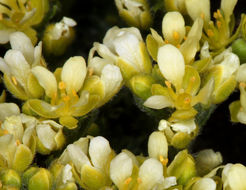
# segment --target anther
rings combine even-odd
[[[88,75],[91,76],[92,76],[94,72],[93,68],[89,68],[88,71]]]
[[[66,84],[62,81],[60,83],[59,81],[58,87],[61,91],[62,90],[66,88]]]
[[[191,101],[191,99],[187,97],[187,98],[184,99],[184,103],[187,104],[189,104]]]
[[[217,13],[219,18],[222,18],[222,15],[219,9],[218,8]]]
[[[126,179],[124,183],[127,185],[131,182],[132,178],[130,177]]]
[[[178,32],[174,31],[173,33],[173,37],[175,40],[179,40],[180,35],[179,34]]]
[[[137,178],[137,180],[138,184],[142,183],[142,182],[141,178]]]
[[[180,44],[177,44],[177,48],[180,48]]]
[[[214,11],[213,16],[215,19],[218,19],[218,14],[219,13],[215,12]]]
[[[220,22],[222,21],[217,21],[216,23],[218,28],[221,28],[222,23]]]
[[[18,147],[21,143],[19,140],[16,140],[16,144]]]
[[[169,43],[167,39],[166,38],[164,42],[167,44]]]
[[[69,101],[70,99],[70,97],[68,96],[64,96],[63,99],[65,102]]]
[[[3,130],[3,134],[5,135],[9,133],[8,132],[7,130]]]
[[[205,17],[204,13],[202,12],[200,15],[200,16],[203,20]]]
[[[166,166],[168,162],[168,158],[164,158],[161,154],[159,157],[160,162],[165,166]]]
[[[188,39],[187,38],[187,36],[184,36],[184,40]]]
[[[73,88],[72,92],[73,96],[78,97],[78,96],[75,90]]]
[[[246,84],[244,82],[240,82],[239,85],[241,87],[245,88],[246,86]]]
[[[17,86],[18,83],[17,82],[16,77],[12,76],[11,78],[14,84]]]
[[[195,76],[191,77],[190,80],[191,82],[195,82],[196,79]]]
[[[214,34],[212,30],[210,29],[207,30],[207,35],[210,37],[214,36]]]
[[[165,81],[166,86],[169,88],[171,88],[171,83],[169,81]]]

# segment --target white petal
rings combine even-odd
[[[176,177],[172,176],[171,177],[167,177],[164,179],[163,188],[167,189],[168,188],[177,184]]]
[[[90,141],[89,150],[89,154],[92,162],[95,167],[99,169],[104,169],[107,162],[109,158],[111,151],[111,149],[108,140],[103,137],[99,136],[94,138]]]
[[[159,48],[157,58],[159,67],[162,74],[167,80],[174,84],[176,88],[179,88],[181,85],[183,78],[185,70],[185,64],[183,56],[179,50],[175,46],[168,44]]]
[[[246,124],[246,112],[244,111],[239,111],[237,115],[237,119],[238,119],[240,123]]]
[[[80,56],[74,56],[76,57],[71,57],[71,58],[67,60],[63,67],[61,75],[61,79],[64,83],[65,82],[66,87],[66,91],[69,93],[72,93],[72,90],[79,91],[82,86],[87,72],[86,65],[84,58]]]
[[[52,130],[50,126],[46,124],[40,124],[36,126],[38,127],[36,129],[37,133],[37,136],[38,138],[44,146],[46,148],[50,150],[53,150],[56,146],[56,144],[54,138],[56,134],[57,133],[53,130]]]
[[[214,60],[215,64],[219,64],[223,66],[224,70],[223,74],[223,78],[226,79],[228,78],[237,71],[240,65],[240,61],[237,55],[231,52],[231,49],[228,49],[224,51],[219,55],[214,58]]]
[[[95,74],[100,76],[103,69],[107,64],[113,64],[113,61],[111,60],[104,59],[96,56],[96,57],[91,58],[89,62],[88,60],[88,68],[91,69],[92,69],[94,75]]]
[[[1,71],[5,74],[10,75],[10,69],[6,63],[5,63],[4,59],[0,57],[0,71]]]
[[[5,55],[4,58],[5,61],[8,66],[9,66],[11,73],[23,87],[26,85],[27,76],[30,74],[30,66],[27,62],[25,58],[21,52],[17,50],[8,50]]]
[[[18,140],[22,141],[22,137],[23,137],[24,130],[21,119],[20,115],[12,115],[12,116],[5,118],[4,122],[2,123],[1,128],[7,130],[9,134],[13,134],[16,140],[18,139]]]
[[[91,165],[89,160],[88,158],[81,149],[81,148],[76,145],[70,144],[72,145],[68,145],[67,150],[70,160],[75,166],[78,172],[80,172],[84,164]]]
[[[63,22],[70,27],[73,27],[77,25],[76,21],[71,18],[67,17],[63,17],[62,22]]]
[[[185,24],[183,16],[178,12],[169,12],[165,14],[165,15],[162,22],[162,30],[164,38],[168,41],[168,42],[177,44],[181,42],[183,39],[185,35]]]
[[[37,67],[32,68],[32,72],[35,76],[40,84],[44,89],[47,96],[51,98],[57,93],[57,82],[55,77],[54,74],[45,68],[40,66],[35,66]]]
[[[210,0],[187,0],[185,1],[186,7],[186,9],[190,17],[194,20],[199,17],[204,17],[205,22],[207,22],[207,24],[210,20]]]
[[[101,76],[101,80],[103,81],[105,88],[105,96],[110,96],[116,93],[119,89],[121,85],[123,79],[119,68],[118,67],[113,65],[108,64],[103,68]]]
[[[233,165],[229,164],[231,165],[226,165],[223,171],[222,172],[222,177],[223,185],[224,189],[237,190],[245,190],[246,188],[246,167],[241,164],[235,164]]]
[[[144,102],[144,104],[143,105],[150,108],[155,109],[162,109],[168,107],[172,107],[173,105],[173,104],[170,100],[170,99],[164,96],[160,95],[155,95],[150,97]]]
[[[202,19],[198,17],[194,22],[194,23],[191,28],[188,34],[187,38],[183,44],[181,45],[180,50],[182,53],[184,57],[185,61],[186,64],[190,64],[194,59],[197,52],[200,48],[200,47],[199,43],[202,35],[203,25],[203,21]]]
[[[12,103],[0,103],[0,121],[4,121],[5,118],[13,115],[18,115],[20,114],[20,110],[18,106],[16,104]]]
[[[32,67],[40,65],[41,58],[42,54],[42,42],[37,43],[39,44],[34,48],[34,60],[32,66]]]
[[[241,64],[236,73],[236,78],[237,82],[246,82],[246,64]]]
[[[68,164],[67,163],[63,169],[62,180],[63,184],[67,184],[66,183],[74,180],[73,177],[73,175],[71,169],[72,171],[72,167]]]
[[[0,44],[6,44],[9,40],[9,38],[10,34],[15,30],[7,29],[1,29],[0,32]]]
[[[133,166],[132,159],[125,153],[123,152],[119,154],[111,161],[110,166],[110,178],[119,189],[122,184],[123,184],[126,179],[132,175]]]
[[[160,184],[164,182],[163,171],[163,167],[161,163],[155,159],[154,158],[150,158],[146,160],[145,160],[141,166],[140,165],[139,173],[139,177],[141,180],[141,182],[139,186],[139,189],[143,190],[147,190],[151,189],[155,186]]]
[[[24,33],[20,32],[15,32],[10,35],[10,42],[12,49],[21,51],[23,54],[25,58],[29,64],[32,64],[34,60],[34,47],[31,41]]]
[[[216,184],[214,180],[210,178],[203,178],[199,180],[192,186],[192,190],[216,190]]]
[[[171,125],[171,126],[174,131],[187,133],[189,134],[195,130],[196,129],[196,125],[194,119],[189,120],[185,121],[184,121],[172,124]]]
[[[228,23],[226,24],[229,24],[231,15],[233,14],[233,11],[236,5],[238,0],[221,0],[221,6],[220,6],[224,14],[226,22]]]
[[[163,132],[154,132],[149,136],[148,145],[148,152],[149,156],[153,158],[160,159],[160,156],[164,156],[162,157],[167,158],[168,150],[168,145],[166,137]]]
[[[118,56],[120,57],[137,70],[142,70],[142,63],[143,63],[140,51],[140,42],[138,38],[134,35],[130,33],[124,33],[124,35],[121,35],[116,38],[113,42],[114,48]]]
[[[197,168],[198,173],[202,175],[202,176],[210,171],[222,163],[223,159],[222,158],[222,154],[221,156],[220,152],[215,152],[211,149],[206,149],[197,153],[197,155],[195,155],[195,157]]]

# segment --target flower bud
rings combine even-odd
[[[231,48],[232,46],[232,52],[236,54],[239,57],[241,65],[242,63],[246,63],[246,41],[244,39],[240,38],[238,39],[233,42]]]
[[[189,180],[190,179],[196,175],[196,173],[195,162],[193,158],[190,154],[189,155],[187,150],[182,150],[184,151],[181,151],[176,155],[174,159],[168,167],[167,172],[168,176],[175,176],[177,179],[178,184],[180,184],[185,185]]]
[[[19,189],[21,186],[21,179],[18,173],[14,170],[10,169],[6,169],[0,168],[0,189],[2,184],[2,188],[10,186],[11,187],[16,187],[16,189]],[[8,189],[7,187],[6,189]]]
[[[154,80],[150,75],[146,75],[140,74],[132,77],[129,82],[132,90],[137,96],[145,100],[152,95],[151,92],[151,87],[154,82]]]
[[[23,174],[23,179],[26,184],[28,188],[28,190],[51,190],[52,186],[52,177],[50,173],[47,169],[41,168],[35,168],[33,167],[29,169]]]
[[[202,176],[206,174],[212,170],[212,169],[221,164],[223,160],[221,155],[220,152],[215,152],[211,149],[206,149],[199,152],[198,153],[195,157],[196,162],[197,170],[198,175]]]
[[[245,190],[246,188],[246,180],[245,182],[246,176],[246,167],[241,164],[227,164],[223,170],[222,173],[223,189],[232,190]]]
[[[58,56],[63,54],[66,50],[69,45],[73,42],[75,36],[75,32],[73,27],[76,26],[76,22],[72,19],[71,18],[63,17],[63,18],[60,22],[53,24],[48,25],[45,30],[44,32],[43,41],[44,45],[44,49],[47,54],[51,54],[56,55]]]
[[[146,0],[115,0],[115,3],[119,12],[119,14],[122,18],[128,25],[133,26],[144,29],[148,29],[150,26],[152,22],[152,20],[149,7]]]

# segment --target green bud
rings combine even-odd
[[[50,173],[47,169],[41,168],[37,168],[37,170],[31,168],[31,171],[27,170],[27,174],[24,174],[27,180],[27,185],[29,190],[51,190],[52,184],[52,177]]]
[[[3,187],[5,186],[9,186],[19,188],[21,187],[21,179],[19,175],[15,170],[9,169],[4,169],[0,168],[0,182],[2,183]],[[1,190],[1,185],[0,188]]]
[[[63,18],[60,22],[53,24],[48,25],[45,30],[44,32],[43,41],[43,46],[46,53],[49,54],[58,55],[58,56],[63,54],[66,50],[69,45],[71,44],[74,39],[75,35],[75,32],[73,27],[77,24],[76,23],[73,19],[65,17],[63,17]]]
[[[244,39],[240,38],[238,39],[233,42],[231,48],[232,46],[232,52],[236,54],[239,57],[240,61],[241,64],[246,62],[246,41]]]
[[[154,82],[155,82],[153,78],[151,76],[147,75],[143,75],[139,74],[141,75],[136,75],[131,78],[129,82],[130,83],[130,87],[135,94],[141,98],[145,100],[152,95],[151,92],[151,87]]]
[[[181,151],[177,154],[172,162],[168,167],[167,172],[168,176],[175,176],[177,179],[178,184],[185,185],[192,177],[196,176],[196,173],[195,162],[193,158],[188,152],[187,150],[182,150],[184,151]]]
[[[64,185],[60,186],[57,188],[55,189],[58,190],[77,190],[78,189],[75,183],[71,182],[69,183],[68,183]]]

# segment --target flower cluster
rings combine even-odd
[[[65,16],[58,22],[53,22],[57,8],[61,3],[55,0],[0,0],[0,42],[7,49],[4,56],[0,58],[0,85],[4,87],[0,96],[0,189],[59,190],[75,190],[79,189],[100,190],[246,190],[246,167],[241,164],[224,164],[221,153],[208,149],[193,153],[190,144],[196,138],[204,124],[217,105],[223,102],[236,90],[240,90],[240,99],[230,104],[231,121],[246,124],[246,16],[242,14],[240,23],[236,24],[233,12],[238,0],[221,0],[220,8],[213,14],[214,20],[210,17],[210,0],[164,0],[162,5],[149,6],[147,0],[114,0],[121,18],[131,27],[120,28],[116,25],[107,30],[102,42],[94,42],[88,54],[88,61],[81,55],[66,57],[65,52],[76,36],[76,21]],[[118,150],[111,148],[109,141],[99,134],[93,135],[99,108],[106,104],[119,92],[122,87],[126,87],[131,92],[138,107],[145,113],[153,117],[153,123],[159,122],[150,135],[148,131],[147,153],[136,154],[126,149]],[[154,29],[155,13],[165,7],[160,30]],[[49,65],[50,60],[59,59],[63,55],[63,66]]]

